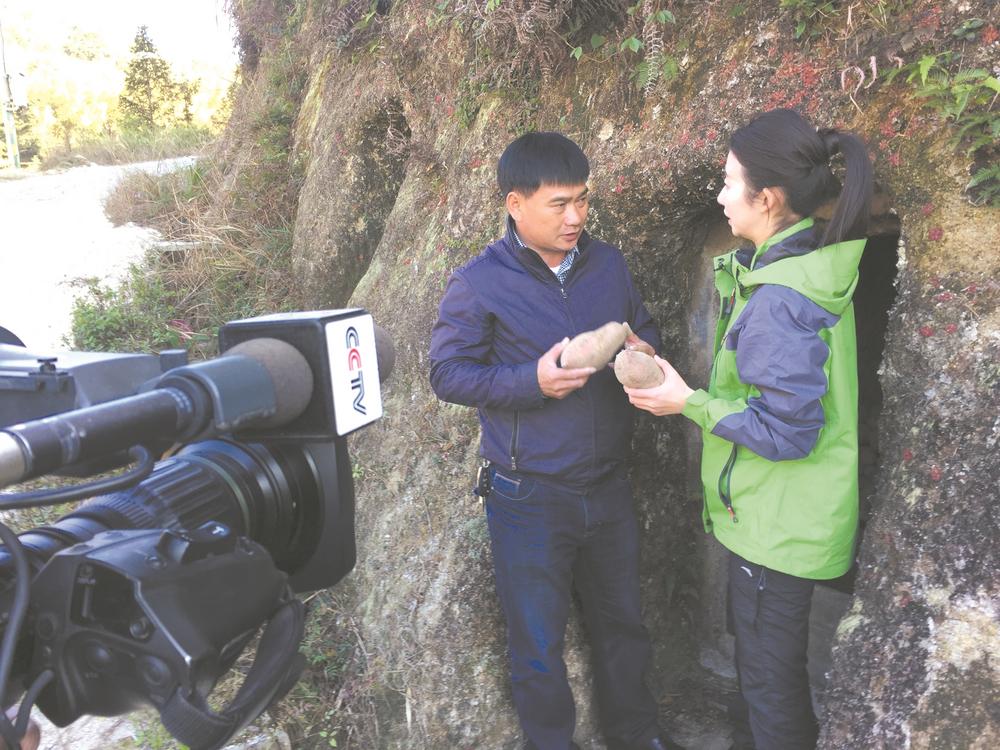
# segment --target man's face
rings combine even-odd
[[[589,207],[589,190],[586,184],[572,185],[542,185],[529,197],[515,190],[507,195],[507,207],[516,224],[518,235],[527,246],[542,253],[568,253],[577,243],[585,223]]]

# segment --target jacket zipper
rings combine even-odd
[[[731,480],[737,454],[738,445],[734,443],[729,457],[719,476],[718,487],[719,495],[727,510],[734,525],[739,522],[734,510],[731,495]]]
[[[736,291],[734,290],[728,298],[723,298],[720,319],[723,319],[729,316],[732,312],[735,305]]]
[[[517,471],[517,461],[516,457],[517,449],[517,441],[519,429],[519,412],[515,412],[515,417],[510,446],[511,469]],[[560,283],[560,290],[563,300],[567,299],[568,297],[564,287]]]
[[[517,448],[517,441],[519,429],[519,412],[515,412],[515,416],[511,439],[510,448],[511,469],[517,471],[517,466],[516,454]]]

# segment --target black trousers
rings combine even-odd
[[[736,665],[742,700],[729,708],[734,727],[735,747],[748,750],[812,750],[816,744],[818,728],[811,702],[807,667],[807,653],[809,618],[814,581],[793,576],[752,563],[731,552],[729,563],[729,608],[730,626],[736,640]]]

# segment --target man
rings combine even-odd
[[[656,703],[644,682],[651,647],[640,614],[637,526],[624,462],[630,445],[632,411],[610,368],[560,368],[559,356],[570,337],[612,321],[628,322],[634,333],[625,344],[652,353],[659,344],[657,329],[637,293],[619,250],[589,237],[583,229],[588,211],[589,162],[576,144],[558,133],[526,133],[508,146],[498,164],[498,182],[509,215],[507,234],[451,276],[431,338],[431,385],[442,400],[477,407],[482,429],[481,452],[486,467],[478,489],[485,497],[497,590],[507,622],[513,697],[528,750],[570,750],[576,715],[562,655],[573,587],[579,593],[592,649],[602,728],[614,750],[660,750],[679,747],[662,738],[656,723]]]

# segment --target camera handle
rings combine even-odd
[[[190,694],[180,686],[160,709],[162,724],[178,740],[194,750],[217,750],[275,701],[280,700],[296,682],[305,664],[305,658],[297,651],[304,633],[304,606],[301,601],[291,598],[278,608],[266,626],[259,643],[253,664],[240,689],[230,704],[219,713],[212,711],[201,695]]]
[[[267,549],[214,520],[194,529],[107,530],[52,556],[32,581],[32,612],[31,660],[25,675],[29,680],[50,670],[55,679],[39,693],[39,707],[53,723],[63,727],[84,714],[119,715],[147,703],[158,709],[165,728],[193,750],[215,750],[289,690],[305,665],[296,649],[304,636],[304,605],[294,597],[285,574],[276,568]],[[252,666],[231,704],[216,714],[205,700],[263,623],[264,629]]]

